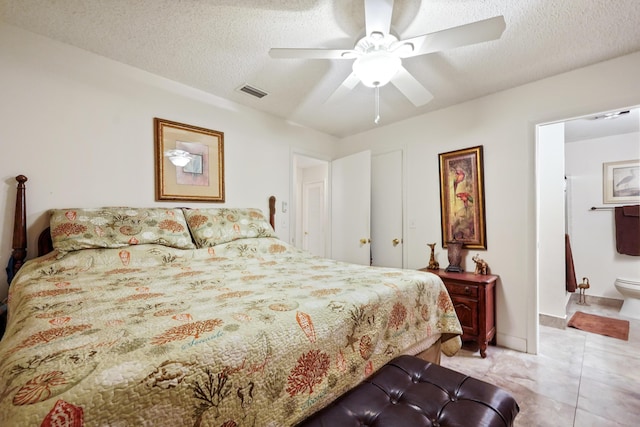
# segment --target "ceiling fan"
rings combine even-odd
[[[390,82],[407,98],[416,106],[425,105],[433,99],[433,94],[402,66],[402,60],[408,58],[500,38],[506,26],[503,15],[439,31],[401,40],[391,33],[391,20],[393,9],[393,0],[364,0],[365,18],[365,36],[358,41],[352,49],[281,48],[273,48],[268,52],[272,58],[323,59],[354,59],[352,72],[336,90],[329,99],[340,97],[352,90],[359,82],[376,89],[376,114],[375,123],[379,123],[379,88]]]

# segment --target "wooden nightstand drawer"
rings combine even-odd
[[[451,296],[457,295],[476,298],[478,297],[478,286],[448,281],[446,281],[445,284],[446,287]]]

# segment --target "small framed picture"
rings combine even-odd
[[[635,203],[640,203],[640,160],[629,160],[622,161],[603,163],[603,203],[608,204]]]
[[[154,118],[155,150],[156,200],[219,202],[225,202],[224,173],[224,134],[221,132],[162,119]]]

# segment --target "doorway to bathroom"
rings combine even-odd
[[[588,295],[601,298],[622,299],[614,285],[616,277],[621,274],[637,274],[640,269],[640,259],[618,254],[615,249],[613,210],[614,204],[606,204],[603,200],[603,170],[605,163],[640,158],[640,109],[636,106],[552,123],[541,124],[536,127],[537,251],[537,302],[535,316],[549,316],[563,323],[565,319],[566,305],[571,295],[565,288],[565,234],[568,235],[578,283],[587,278],[590,284]],[[531,326],[535,329],[536,349],[538,333],[536,320]]]

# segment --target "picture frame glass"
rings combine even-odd
[[[484,200],[483,155],[483,146],[478,146],[465,149],[439,154],[439,162],[440,180],[442,245],[445,249],[449,241],[462,241],[465,248],[474,249],[487,249]]]
[[[640,159],[603,163],[603,203],[608,204],[640,203]]]
[[[225,198],[224,187],[224,136],[222,132],[158,118],[154,118],[156,170],[156,200],[204,201],[209,202],[224,202]],[[175,166],[166,154],[169,150],[180,150],[189,154],[190,158],[189,162],[183,166]]]

